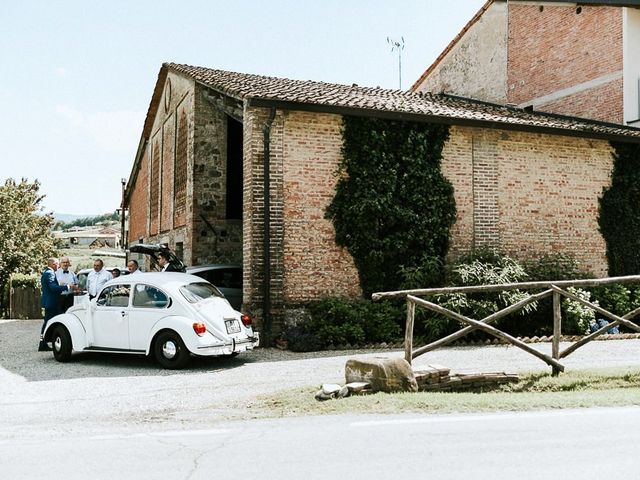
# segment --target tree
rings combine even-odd
[[[53,223],[53,218],[51,214],[43,214],[41,203],[44,197],[39,194],[40,183],[36,180],[32,184],[23,178],[19,184],[14,179],[8,178],[0,188],[0,242],[0,292],[4,292],[8,283],[10,276],[15,273],[30,274],[39,272],[46,264],[48,257],[55,255],[55,247],[54,238],[50,230]],[[4,296],[0,296],[0,301],[3,312],[9,309]]]

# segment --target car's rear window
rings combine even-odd
[[[214,297],[219,297],[224,298],[223,294],[214,286],[208,283],[203,282],[201,283],[193,283],[180,287],[180,290],[183,296],[191,303],[196,303],[203,300]]]

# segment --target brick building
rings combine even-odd
[[[128,244],[140,242],[166,242],[182,255],[186,264],[238,262],[244,266],[243,304],[262,324],[261,329],[276,334],[304,302],[327,296],[359,296],[358,276],[349,253],[335,245],[333,225],[323,215],[333,197],[342,144],[341,126],[344,115],[363,116],[450,124],[450,138],[443,151],[442,170],[454,186],[458,217],[452,232],[452,254],[480,245],[498,245],[520,258],[558,250],[574,254],[583,266],[603,275],[606,271],[605,244],[597,229],[598,198],[608,183],[613,159],[609,140],[640,143],[640,129],[524,110],[446,96],[265,77],[175,64],[164,64],[160,71],[125,194],[125,205],[129,210]]]
[[[525,108],[631,125],[640,125],[640,0],[618,1],[610,0],[573,2],[553,1],[488,0],[485,4],[411,88],[413,92],[446,93]]]

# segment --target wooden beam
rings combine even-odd
[[[542,299],[552,294],[554,292],[550,289],[531,296],[486,317],[479,321],[490,324],[503,317],[520,309],[526,305]],[[413,354],[413,358],[429,351],[431,351],[448,344],[468,334],[477,329],[475,326],[466,326],[460,330],[434,342],[414,350]]]
[[[406,296],[414,303],[425,307],[431,310],[453,319],[469,324],[494,336],[502,339],[541,359],[546,363],[559,371],[564,371],[564,366],[556,360],[549,356],[531,347],[525,343],[510,335],[480,321],[474,320],[433,303],[417,297],[411,296]]]

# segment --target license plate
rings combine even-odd
[[[239,333],[241,330],[239,321],[235,319],[230,319],[232,320],[225,320],[225,324],[227,332],[228,334]]]

